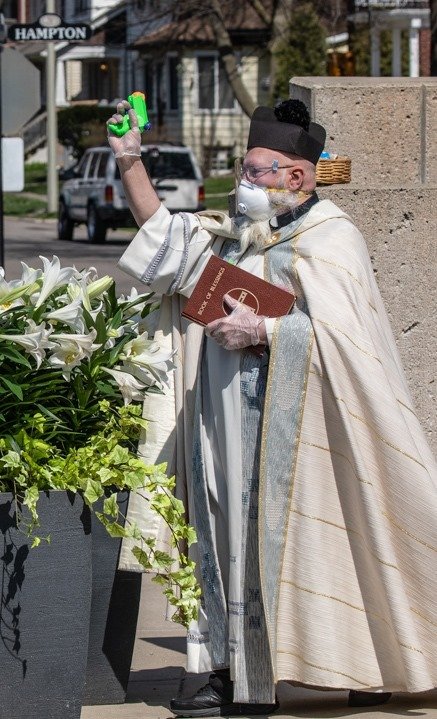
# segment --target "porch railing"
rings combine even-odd
[[[47,113],[44,111],[35,117],[28,123],[26,124],[21,133],[24,141],[24,153],[26,158],[33,152],[42,146],[47,143]]]

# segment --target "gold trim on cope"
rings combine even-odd
[[[341,603],[370,617],[372,617],[385,624],[390,629],[399,645],[407,649],[423,654],[422,650],[398,641],[397,635],[393,627],[387,619],[380,615],[369,611],[364,608],[351,603],[338,597],[324,593],[319,592],[300,586],[289,580],[283,580],[283,584],[288,584],[293,586],[300,591]]]
[[[347,405],[345,400],[343,398],[333,395],[333,397],[335,400],[343,403],[349,415],[362,423],[370,429],[376,437],[378,439],[388,446],[416,463],[427,471],[426,466],[421,463],[421,462],[411,455],[405,452],[398,447],[394,445],[380,435],[373,426],[373,425],[363,418],[357,415],[350,410]]]
[[[403,527],[397,523],[393,517],[383,510],[382,513],[390,523],[406,535],[413,539],[419,543],[432,551],[437,552],[437,548],[414,535]]]
[[[372,687],[373,685],[363,682],[348,674],[341,671],[332,669],[318,665],[308,661],[301,655],[297,653],[285,650],[278,649],[278,654],[282,654],[296,657],[308,666],[324,671],[346,677],[346,678],[351,679],[359,685],[365,687]]]
[[[281,236],[281,235],[280,231],[274,231],[270,236],[270,237],[265,240],[265,244],[271,245],[271,244],[275,243],[280,240]]]
[[[347,461],[351,468],[354,475],[359,482],[373,486],[373,484],[371,481],[362,479],[357,473],[353,464],[349,457],[338,451],[324,446],[302,440],[302,444],[324,451],[330,454],[334,454],[341,457]]]
[[[315,516],[304,513],[294,508],[291,511],[301,517],[322,523],[345,532],[349,535],[350,534],[354,535],[360,539],[364,547],[369,554],[381,564],[390,568],[400,571],[396,565],[390,562],[383,560],[369,548],[364,537],[356,530],[344,525],[337,524],[328,520]]]
[[[359,350],[363,353],[379,362],[381,364],[382,364],[380,359],[363,348],[355,342],[352,338],[337,327],[331,323],[325,321],[318,318],[312,317],[312,322],[314,323],[316,321],[326,326],[330,327],[336,331],[344,336]]]
[[[355,282],[359,284],[364,291],[366,288],[358,278],[345,267],[336,263],[330,261],[326,259],[319,256],[311,255],[301,255],[300,258],[303,259],[308,259],[320,261],[327,264],[335,267],[347,273]],[[366,298],[367,301],[370,307],[377,313],[376,307]]]
[[[415,614],[428,623],[429,623],[432,625],[437,627],[437,622],[435,622],[429,618],[419,612],[419,611],[412,607],[410,607],[410,610]]]

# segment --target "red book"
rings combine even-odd
[[[182,312],[183,316],[195,322],[204,326],[214,320],[227,315],[230,311],[224,301],[224,295],[228,294],[251,309],[254,313],[268,317],[279,317],[289,313],[295,303],[295,295],[288,291],[262,279],[218,257],[213,255],[208,261],[195,287]]]

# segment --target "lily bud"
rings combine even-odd
[[[110,288],[114,281],[114,279],[108,275],[98,279],[91,282],[87,287],[87,293],[89,298],[93,299],[101,295]]]

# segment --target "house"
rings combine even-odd
[[[126,74],[127,58],[129,51],[126,46],[127,8],[128,2],[124,0],[64,0],[62,11],[63,21],[70,23],[82,22],[90,25],[92,32],[91,40],[74,44],[58,44],[57,49],[57,92],[56,97],[58,106],[84,101],[112,103],[117,99],[125,96],[129,91]]]
[[[91,29],[91,38],[85,41],[56,43],[56,105],[61,108],[78,102],[111,106],[134,90],[145,90],[152,128],[146,137],[148,141],[180,142],[192,146],[206,174],[228,173],[236,156],[244,153],[249,123],[249,119],[237,101],[225,74],[217,47],[216,28],[205,15],[211,12],[211,3],[197,0],[54,0],[55,9],[65,23],[87,23]],[[424,63],[419,67],[420,48],[429,33],[429,0],[326,0],[315,5],[327,32],[328,70],[331,74],[354,74],[353,58],[348,46],[347,22],[368,27],[371,38],[372,74],[379,75],[380,32],[389,27],[392,35],[392,75],[400,74],[400,33],[407,28],[409,34],[410,74],[427,74]],[[270,16],[276,0],[263,0],[256,12],[256,3],[246,1],[220,0],[226,30],[236,57],[236,70],[255,105],[270,104],[271,48],[290,19],[290,7],[284,2],[282,17],[277,14],[273,23]],[[3,10],[8,24],[15,22],[35,22],[46,9],[46,0],[3,0]],[[41,70],[43,106],[45,102],[45,42],[22,43],[20,48]],[[44,141],[44,112],[24,130],[26,149],[36,147]]]
[[[429,0],[349,0],[348,5],[349,18],[355,25],[366,24],[370,29],[371,51],[371,76],[380,76],[381,54],[380,38],[382,31],[389,30],[392,38],[392,76],[401,76],[401,32],[408,31],[409,59],[409,77],[416,77],[430,74],[430,5]]]
[[[76,102],[96,104],[103,103],[111,105],[130,91],[130,87],[125,70],[128,65],[126,58],[129,54],[126,43],[126,0],[53,0],[53,10],[61,17],[63,24],[81,24],[89,26],[91,33],[91,40],[76,42],[61,41],[55,43],[56,61],[56,86],[54,96],[58,108],[67,106]],[[46,65],[47,43],[43,41],[16,42],[16,49],[24,54],[40,69],[42,110],[23,129],[26,156],[46,144],[47,117],[45,111],[47,83]],[[43,0],[4,0],[3,9],[6,25],[10,26],[16,23],[31,25],[47,12],[47,2]]]
[[[128,42],[132,52],[130,69],[133,87],[145,90],[152,127],[147,137],[148,141],[168,141],[181,142],[192,147],[206,174],[229,172],[234,158],[245,151],[249,120],[235,98],[221,63],[211,24],[187,4],[187,13],[167,14],[163,2],[159,13],[156,0],[138,0],[129,4],[127,12]],[[268,48],[270,30],[248,3],[232,3],[228,1],[222,3],[226,28],[237,56],[238,72],[255,104],[267,103],[269,99],[270,58]]]

